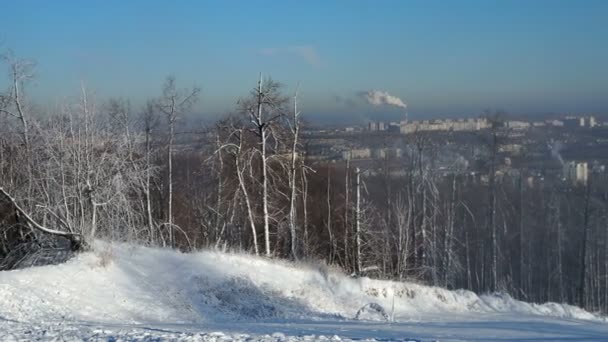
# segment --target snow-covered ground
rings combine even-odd
[[[606,319],[572,306],[550,303],[539,305],[520,302],[506,296],[478,296],[467,290],[450,291],[416,284],[374,280],[366,278],[354,279],[326,266],[308,263],[297,264],[254,257],[250,255],[213,252],[186,254],[166,250],[98,242],[95,252],[82,253],[64,264],[26,269],[0,273],[0,340],[115,341],[162,341],[166,340],[193,341],[263,340],[271,341],[330,340],[421,340],[426,341],[471,340],[547,340],[608,341],[608,324]],[[358,314],[359,308],[374,302],[385,310],[388,320],[372,309]]]

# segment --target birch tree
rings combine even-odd
[[[155,225],[152,212],[152,178],[153,174],[152,153],[152,133],[158,128],[159,120],[156,107],[153,101],[148,101],[142,111],[140,120],[144,135],[145,175],[145,180],[143,186],[145,201],[145,207],[147,226],[148,226],[150,242],[155,242],[155,237],[154,233],[155,229]]]
[[[244,130],[240,128],[236,128],[232,126],[228,129],[230,129],[229,141],[221,145],[215,153],[219,153],[223,150],[226,150],[234,159],[234,169],[238,182],[240,191],[243,195],[244,200],[246,207],[247,219],[251,231],[254,250],[255,255],[259,255],[259,250],[257,238],[257,231],[255,219],[255,215],[250,193],[246,184],[245,173],[250,167],[251,153],[247,153],[244,148]]]
[[[358,167],[355,169],[356,185],[356,196],[355,219],[355,244],[356,270],[357,274],[361,274],[362,270],[362,257],[361,252],[362,242],[361,229],[362,231],[361,223],[362,225],[361,200],[361,171]]]
[[[280,91],[281,85],[271,79],[264,80],[261,74],[257,87],[252,90],[249,98],[243,99],[239,102],[243,112],[247,115],[255,133],[258,138],[258,150],[260,157],[260,177],[263,226],[264,226],[264,239],[265,255],[269,257],[272,255],[270,239],[270,222],[269,203],[270,199],[268,179],[268,163],[271,152],[269,149],[269,140],[273,138],[272,130],[275,123],[281,118],[284,113],[284,106],[287,102],[287,98],[282,95]]]
[[[174,227],[173,216],[173,161],[175,133],[176,124],[180,117],[186,112],[191,109],[198,99],[200,88],[196,87],[188,89],[178,90],[174,76],[171,76],[166,78],[162,88],[162,95],[157,101],[157,107],[160,112],[164,114],[167,120],[168,128],[167,159],[167,220],[166,224],[169,234],[169,243],[171,247],[175,247]]]
[[[294,105],[291,122],[289,124],[293,139],[291,151],[291,161],[289,173],[289,185],[290,189],[289,204],[289,218],[290,240],[290,251],[292,259],[297,259],[296,242],[296,195],[297,191],[296,186],[296,180],[298,164],[297,164],[300,127],[300,112],[298,108],[298,90],[296,90],[294,97]]]

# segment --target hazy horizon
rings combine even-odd
[[[174,75],[181,87],[201,86],[202,94],[195,111],[211,118],[234,110],[236,101],[247,94],[261,72],[285,84],[288,94],[300,83],[302,109],[309,120],[360,122],[370,119],[396,120],[402,116],[403,108],[371,104],[360,96],[363,91],[379,90],[404,100],[411,118],[475,116],[487,109],[499,109],[520,116],[552,113],[607,114],[608,107],[608,44],[602,43],[608,36],[608,1],[514,1],[504,2],[466,1],[448,4],[436,1],[266,2],[262,4],[236,1],[208,2],[111,1],[89,2],[66,1],[56,2],[19,1],[5,4],[0,16],[0,50],[10,49],[19,57],[37,61],[36,80],[29,90],[32,101],[44,105],[77,95],[82,81],[100,98],[121,97],[130,99],[135,107],[160,93],[161,84],[167,75]],[[5,88],[7,80],[3,76],[0,86]]]

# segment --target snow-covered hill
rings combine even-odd
[[[119,337],[127,339],[147,339],[222,340],[251,338],[272,340],[295,339],[321,339],[325,336],[339,335],[343,338],[375,339],[420,338],[425,340],[476,337],[491,340],[495,337],[504,336],[517,340],[524,335],[550,339],[561,334],[585,340],[608,338],[608,325],[603,318],[572,306],[550,303],[540,305],[524,303],[503,295],[478,296],[468,291],[453,291],[404,282],[379,281],[366,278],[354,279],[326,266],[303,263],[296,264],[239,254],[228,254],[210,251],[184,255],[175,251],[98,242],[96,251],[81,254],[64,264],[26,269],[0,273],[0,332],[0,339],[107,339]],[[384,309],[392,322],[373,310],[368,310],[357,316],[359,309],[374,302]]]

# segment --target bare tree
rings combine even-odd
[[[19,204],[16,199],[12,197],[9,193],[5,191],[3,187],[0,187],[0,195],[1,195],[12,204],[15,209],[28,223],[32,227],[44,233],[52,235],[62,236],[68,238],[72,242],[74,250],[80,248],[82,242],[80,234],[52,229],[46,227],[40,224],[25,211]]]
[[[9,65],[11,82],[8,91],[4,94],[0,94],[0,112],[16,118],[20,121],[22,130],[21,135],[27,151],[30,151],[29,125],[28,126],[29,116],[26,110],[26,106],[24,102],[23,93],[24,84],[33,78],[33,69],[35,65],[32,61],[16,58],[10,52],[0,57]]]
[[[269,258],[272,254],[270,243],[270,224],[269,201],[268,167],[269,153],[269,140],[272,136],[272,128],[274,123],[282,116],[284,111],[283,107],[287,100],[280,92],[281,85],[268,78],[265,83],[260,73],[260,79],[257,87],[252,90],[250,98],[241,100],[240,103],[243,111],[248,116],[253,127],[254,132],[258,138],[258,146],[261,164],[260,181],[262,189],[261,193],[262,209],[262,213],[264,228],[265,253]]]
[[[327,215],[327,220],[326,225],[328,233],[329,241],[329,247],[328,260],[332,264],[335,250],[334,238],[332,228],[332,213],[331,188],[331,170],[329,167],[327,170],[327,184],[326,193]]]
[[[487,219],[490,236],[491,255],[490,260],[490,284],[489,288],[492,292],[498,290],[499,277],[498,272],[498,251],[499,245],[497,227],[497,188],[496,175],[498,160],[498,154],[500,143],[500,137],[502,126],[502,119],[503,113],[497,112],[493,114],[486,110],[486,120],[488,120],[490,125],[489,137],[486,137],[485,142],[489,151],[488,190],[489,197],[488,202],[488,219]]]
[[[145,180],[143,186],[145,198],[145,208],[147,224],[151,243],[155,239],[154,235],[155,227],[152,211],[152,173],[153,167],[151,157],[152,159],[152,134],[157,128],[159,124],[159,119],[157,113],[156,107],[153,101],[148,101],[141,114],[141,122],[145,138],[144,148],[145,160]]]
[[[580,307],[584,308],[588,305],[587,298],[586,288],[588,285],[588,268],[589,248],[590,214],[591,188],[591,182],[589,181],[585,186],[584,212],[583,213],[583,233],[582,250],[580,260],[580,267],[579,290],[578,294]]]
[[[289,199],[289,215],[290,241],[290,248],[291,258],[297,259],[296,244],[296,178],[297,172],[298,142],[300,127],[300,112],[298,108],[298,92],[297,88],[294,97],[294,107],[291,121],[289,124],[293,139],[291,153],[291,161],[289,179],[290,194]]]
[[[256,228],[254,211],[248,190],[246,184],[244,175],[249,166],[250,154],[245,153],[243,148],[244,138],[243,130],[232,127],[232,131],[230,135],[236,140],[236,143],[228,142],[219,147],[216,153],[225,148],[234,157],[235,167],[235,172],[238,180],[240,191],[243,195],[246,206],[248,223],[251,229],[254,249],[254,254],[259,255],[259,251],[257,239],[257,230]]]
[[[412,214],[412,206],[406,203],[403,197],[399,196],[393,204],[392,210],[394,211],[395,223],[397,227],[397,260],[396,271],[399,279],[403,279],[407,270],[408,259],[410,252],[409,247],[411,243],[410,240],[410,234],[408,231],[411,226]]]
[[[362,222],[361,203],[361,171],[358,167],[355,169],[356,181],[356,196],[355,219],[355,225],[356,261],[356,270],[357,274],[361,274],[362,270],[362,260],[361,249],[362,245],[361,226]]]
[[[350,161],[349,157],[346,161],[345,172],[345,180],[344,187],[345,191],[344,210],[344,263],[348,268],[349,262],[349,232],[351,229],[349,224],[350,208],[350,186]]]
[[[171,76],[166,78],[162,88],[162,94],[157,103],[157,108],[165,115],[168,125],[167,164],[167,188],[168,186],[167,194],[168,198],[167,207],[167,226],[169,230],[169,243],[173,248],[175,245],[173,214],[173,160],[175,132],[176,123],[182,114],[190,110],[198,98],[200,90],[197,86],[190,89],[178,90],[176,85],[175,78]]]

